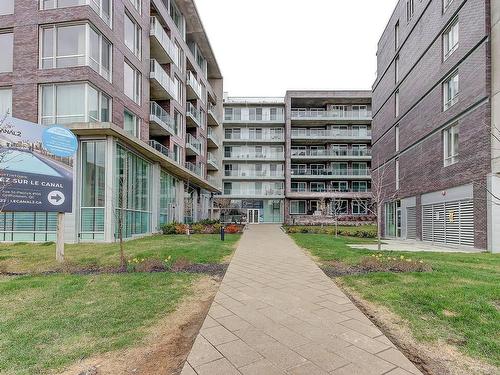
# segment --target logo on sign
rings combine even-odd
[[[47,150],[54,155],[61,157],[69,157],[73,156],[76,152],[78,147],[78,142],[76,136],[69,130],[63,127],[59,126],[53,126],[48,128],[43,132],[42,139],[43,147]]]

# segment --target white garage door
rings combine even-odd
[[[449,244],[453,244],[469,246],[474,246],[474,231],[473,204],[473,200],[461,200],[463,201],[450,202],[438,204],[426,205],[422,207],[422,239],[426,241]]]

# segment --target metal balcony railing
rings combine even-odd
[[[150,104],[150,119],[151,119],[160,124],[168,131],[172,134],[176,134],[175,129],[175,122],[174,118],[159,105],[155,102],[153,100]]]
[[[176,154],[169,150],[169,148],[163,145],[157,141],[155,140],[150,140],[148,143],[150,147],[154,148],[157,152],[158,151],[167,157],[177,162],[178,162],[176,155]]]
[[[326,177],[330,176],[334,177],[339,176],[360,176],[369,177],[371,173],[370,169],[366,168],[354,169],[332,169],[328,168],[322,169],[314,169],[307,168],[303,169],[291,169],[292,176],[322,176]]]
[[[301,138],[305,139],[309,138],[313,139],[336,138],[344,139],[342,138],[367,138],[371,137],[371,130],[355,129],[327,129],[292,129],[291,134],[292,138]]]
[[[291,112],[292,119],[313,119],[336,120],[371,120],[372,116],[372,112],[368,109],[364,110],[363,109],[355,110],[340,110],[328,111],[320,108],[316,109],[310,109],[294,108]]]
[[[160,22],[155,16],[150,16],[150,35],[155,37],[160,43],[162,47],[171,59],[173,63],[177,64],[179,56],[179,51],[177,46],[172,41],[168,36]]]
[[[291,150],[291,157],[320,157],[324,156],[329,157],[367,157],[371,156],[371,149],[357,150],[352,150],[354,149],[349,150],[315,149],[309,149],[305,150]]]

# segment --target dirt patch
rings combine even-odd
[[[70,367],[58,375],[119,375],[123,374],[158,375],[170,375],[179,374],[211,304],[221,282],[221,278],[203,277],[193,285],[193,293],[182,301],[176,311],[163,317],[157,324],[148,330],[149,334],[142,345],[137,347],[93,357],[82,361]]]
[[[498,368],[467,356],[460,352],[448,342],[442,341],[435,343],[420,343],[415,340],[406,322],[388,309],[365,300],[359,296],[356,292],[344,285],[340,279],[335,279],[336,282],[353,302],[416,366],[426,375],[490,375],[498,373]]]
[[[336,261],[323,262],[321,268],[326,275],[330,277],[336,277],[365,274],[373,272],[390,272],[394,273],[415,272],[431,272],[432,270],[430,265],[421,261],[417,261],[408,259],[399,259],[393,258],[389,260],[383,260],[372,257],[367,257],[362,259],[359,264],[351,265]]]

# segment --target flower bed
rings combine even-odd
[[[205,220],[199,222],[188,225],[189,224],[172,223],[163,225],[161,229],[163,234],[168,235],[183,235],[188,234],[188,229],[190,234],[218,234],[223,226],[225,229],[225,233],[231,234],[242,233],[245,225],[231,224],[226,226],[217,221],[213,221]]]
[[[324,234],[335,235],[336,233],[340,236],[363,238],[377,238],[377,227],[373,225],[349,226],[341,226],[339,225],[337,229],[333,226],[312,226],[296,225],[294,226],[288,225],[283,227],[287,233]]]

